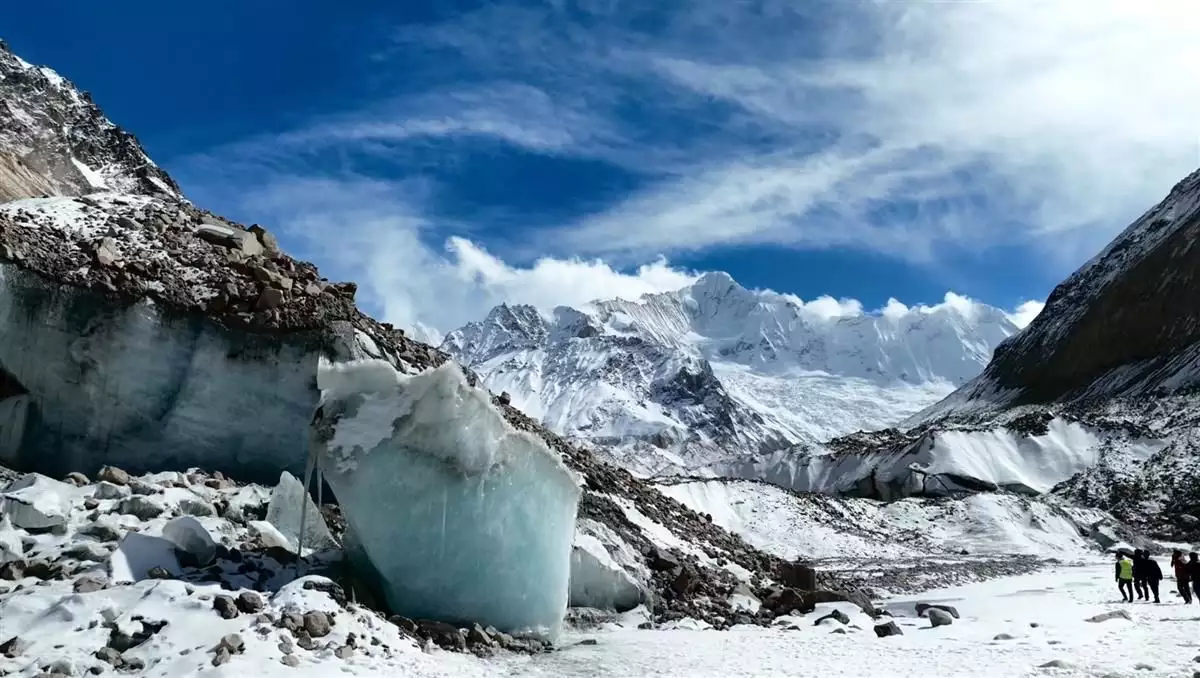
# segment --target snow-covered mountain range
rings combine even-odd
[[[599,300],[578,309],[560,306],[546,316],[531,306],[498,306],[485,318],[449,333],[441,348],[480,374],[493,391],[509,393],[513,404],[558,432],[607,448],[625,466],[643,474],[690,472],[747,452],[768,453],[799,443],[813,444],[855,431],[893,425],[952,392],[979,373],[997,345],[1020,330],[1011,316],[1001,310],[950,293],[941,305],[908,307],[895,301],[876,313],[823,313],[789,295],[743,288],[724,273],[708,273],[681,290],[629,300]]]
[[[1195,301],[1200,295],[1195,273],[1200,266],[1200,170],[1178,183],[1164,200],[1146,212],[1108,246],[1055,289],[1041,314],[1023,331],[1001,343],[984,371],[954,393],[904,422],[902,429],[846,436],[822,445],[802,445],[767,453],[751,453],[718,469],[723,475],[769,481],[792,489],[888,499],[906,496],[1001,490],[1032,494],[1052,494],[1077,503],[1112,511],[1120,518],[1171,539],[1194,539],[1200,532],[1200,465],[1194,451],[1200,443],[1200,318]]]

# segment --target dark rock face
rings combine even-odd
[[[1195,379],[1174,379],[1185,365],[1194,365],[1200,355],[1200,308],[1195,304],[1200,295],[1200,246],[1200,170],[1177,184],[1165,200],[1137,220],[1098,256],[1054,289],[1043,311],[1026,330],[1000,345],[977,387],[997,386],[1021,390],[1013,405],[1051,402],[1070,398],[1132,395],[1131,390],[1145,393],[1165,385],[1172,391],[1195,383]],[[1119,367],[1125,371],[1117,378],[1103,379]]]

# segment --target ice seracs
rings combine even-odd
[[[581,491],[575,476],[539,437],[515,430],[494,407],[487,392],[469,385],[461,369],[452,362],[414,376],[399,375],[387,362],[371,360],[323,366],[317,380],[323,397],[315,417],[311,453],[317,455],[326,479],[340,501],[349,529],[357,536],[357,546],[348,553],[376,575],[391,608],[405,616],[492,625],[503,631],[529,631],[555,637],[566,609],[577,506]]]

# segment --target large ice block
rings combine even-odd
[[[350,554],[366,572],[374,572],[391,608],[402,615],[453,622],[477,622],[510,632],[533,631],[552,638],[558,632],[567,603],[575,520],[580,490],[577,478],[539,437],[511,428],[483,390],[469,386],[460,368],[452,362],[415,376],[402,376],[381,360],[322,366],[318,379],[324,397],[314,419],[313,449],[359,543]]]

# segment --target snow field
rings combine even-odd
[[[742,536],[752,545],[785,558],[826,559],[868,559],[919,558],[938,553],[956,555],[965,550],[972,554],[1021,554],[1068,559],[1097,556],[1098,545],[1080,532],[1106,515],[1098,511],[1063,510],[1052,500],[1034,500],[1014,495],[983,493],[960,499],[928,499],[910,498],[890,503],[871,500],[820,495],[799,495],[766,483],[740,480],[700,480],[658,485],[659,490],[697,512],[713,515],[713,523]]]

